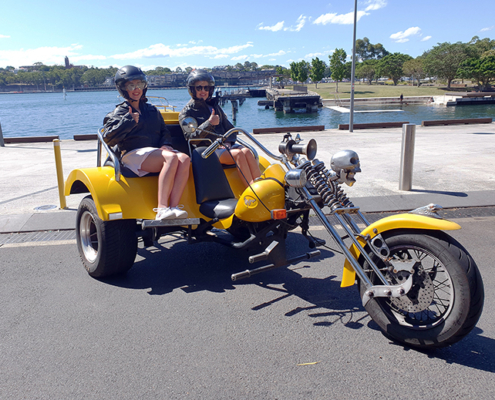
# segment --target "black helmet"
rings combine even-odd
[[[196,99],[196,93],[194,87],[194,83],[201,81],[206,81],[210,87],[209,92],[209,97],[210,99],[214,91],[215,85],[215,80],[213,76],[207,71],[202,69],[193,70],[188,76],[186,83],[187,84],[189,93],[193,99]]]
[[[128,65],[119,69],[116,73],[115,78],[115,82],[117,89],[121,96],[127,100],[130,100],[127,90],[125,89],[125,85],[128,81],[137,80],[141,80],[145,83],[145,87],[143,90],[142,100],[146,99],[145,95],[147,90],[147,80],[146,76],[140,68],[133,66]]]

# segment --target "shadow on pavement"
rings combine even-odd
[[[456,192],[444,191],[428,190],[412,189],[409,191],[413,192],[422,193],[439,194],[452,196],[459,197],[468,197],[468,194],[464,192]]]

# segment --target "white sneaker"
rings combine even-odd
[[[168,207],[164,207],[166,208],[156,208],[152,210],[157,213],[155,220],[162,220],[173,219],[177,218],[173,208]]]
[[[170,209],[174,212],[174,213],[177,219],[184,219],[188,217],[188,215],[187,211],[183,210],[184,205],[179,205]]]

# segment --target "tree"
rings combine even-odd
[[[423,60],[420,56],[415,59],[412,59],[405,62],[403,66],[403,70],[405,75],[411,76],[412,78],[417,80],[417,85],[419,88],[422,79],[424,79],[426,75],[423,64]]]
[[[377,73],[377,67],[379,60],[370,59],[364,61],[361,63],[357,64],[356,69],[356,75],[358,78],[366,80],[370,86]]]
[[[331,76],[333,80],[337,82],[336,88],[336,92],[338,92],[338,82],[342,80],[345,76],[347,71],[346,62],[347,55],[344,49],[336,49],[333,54],[329,56],[330,62],[330,68],[332,72]]]
[[[277,82],[283,82],[283,80],[289,78],[290,76],[290,71],[286,68],[282,66],[277,66],[275,67],[276,73],[277,75],[281,75],[282,76],[278,76],[276,79]]]
[[[309,75],[312,81],[315,82],[315,86],[317,89],[317,83],[321,81],[323,79],[326,67],[326,63],[318,58],[317,56],[315,59],[312,59],[311,64],[311,68],[310,73]]]
[[[456,77],[458,68],[462,62],[468,58],[468,45],[460,42],[452,44],[447,42],[439,44],[423,54],[425,72],[430,76],[435,76],[441,79],[446,79],[448,88],[450,89],[451,82]]]
[[[239,63],[238,63],[233,67],[238,71],[244,71],[244,67],[243,64]]]
[[[359,59],[363,60],[363,61],[371,59],[380,59],[389,54],[385,49],[381,43],[376,44],[374,45],[370,43],[368,37],[363,37],[365,38],[356,40],[356,53]]]
[[[478,83],[478,87],[482,90],[489,89],[491,81],[495,81],[495,55],[489,55],[478,59],[476,58],[470,58],[464,61],[460,66],[458,72],[459,76],[466,79],[470,79]]]
[[[408,55],[400,53],[394,53],[386,56],[381,59],[378,64],[379,73],[383,76],[386,76],[393,80],[395,86],[403,75],[404,77],[403,65],[405,62],[412,59],[412,57]]]
[[[181,67],[179,66],[178,68],[177,66],[175,72],[178,73],[183,73],[183,71]]]
[[[479,58],[488,51],[495,50],[495,40],[490,40],[489,38],[481,39],[480,40],[478,36],[474,36],[468,44],[467,48],[467,52],[470,58]]]
[[[304,61],[297,62],[293,62],[290,64],[291,70],[290,75],[293,81],[303,83],[308,79],[309,71],[310,64],[307,62],[303,60]]]

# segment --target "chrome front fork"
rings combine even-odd
[[[328,220],[309,191],[306,187],[301,188],[310,205],[323,225],[332,236],[344,253],[356,273],[367,289],[362,299],[364,307],[372,297],[399,297],[405,295],[412,286],[412,273],[404,284],[391,286],[381,271],[362,246],[358,239],[359,236],[366,241],[373,252],[387,264],[390,252],[384,241],[376,237],[372,240],[366,237],[360,236],[360,230],[350,214],[356,214],[367,227],[369,223],[359,209],[352,204],[338,184],[329,181],[329,173],[322,163],[317,163],[316,168],[308,162],[298,167],[305,170],[309,181],[316,189],[324,204],[330,208],[331,212],[342,227],[356,248],[366,261],[383,285],[374,285],[351,252],[341,236]]]

